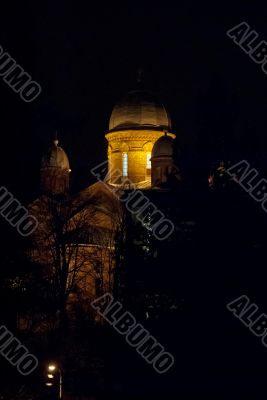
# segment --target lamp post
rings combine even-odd
[[[62,373],[61,368],[57,365],[53,363],[50,363],[48,366],[48,372],[47,376],[49,379],[53,379],[54,377],[53,373],[54,373],[58,372],[59,376],[59,399],[62,399],[63,388],[63,384]],[[51,386],[53,385],[52,382],[47,382],[46,384],[47,386]]]

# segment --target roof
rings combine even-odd
[[[155,157],[167,156],[172,157],[173,153],[173,139],[171,136],[165,135],[161,137],[155,142],[155,143],[152,150],[152,158]]]
[[[138,129],[142,128],[151,129],[157,129],[171,131],[171,120],[169,115],[163,104],[157,100],[154,94],[144,90],[135,90],[129,92],[122,100],[115,105],[110,118],[109,126],[109,130],[112,131],[127,129]]]
[[[68,158],[64,150],[59,146],[58,145],[58,140],[54,140],[51,146],[48,150],[48,151],[43,158],[41,163],[41,167],[44,168],[50,167],[59,168],[63,170],[68,170],[69,172],[70,167]]]

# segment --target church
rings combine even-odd
[[[181,181],[180,173],[174,162],[173,155],[173,143],[176,136],[173,132],[169,113],[155,95],[142,88],[139,81],[139,87],[129,92],[113,108],[109,122],[109,128],[105,136],[108,145],[107,162],[108,169],[97,182],[74,194],[70,190],[70,176],[71,170],[68,156],[60,145],[58,138],[55,139],[41,161],[40,180],[41,196],[30,205],[31,212],[38,218],[39,224],[32,241],[31,259],[44,269],[46,278],[53,286],[61,314],[66,307],[68,316],[75,314],[76,307],[106,292],[114,293],[118,287],[118,272],[125,256],[125,240],[128,235],[127,221],[134,220],[134,225],[138,224],[137,211],[133,209],[127,211],[123,199],[126,193],[134,194],[142,192],[145,198],[153,199],[149,207],[139,206],[138,212],[145,210],[143,217],[147,224],[139,223],[142,233],[139,239],[134,238],[132,242],[138,242],[146,254],[150,252],[153,230],[149,228],[149,222],[152,223],[157,198],[164,196],[169,192],[174,180],[176,185]]]
[[[154,94],[142,89],[129,91],[114,107],[109,122],[109,129],[105,136],[108,143],[108,149],[107,156],[109,168],[108,184],[116,187],[125,186],[126,182],[136,189],[144,189],[156,188],[167,182],[169,176],[173,171],[172,157],[173,153],[173,140],[176,136],[172,131],[172,123],[168,112],[162,103],[158,101]],[[41,170],[41,188],[43,192],[63,193],[69,191],[69,173],[71,172],[68,157],[64,150],[58,145],[60,141],[56,139],[42,161]]]

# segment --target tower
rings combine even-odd
[[[173,138],[166,134],[159,138],[154,145],[152,152],[151,162],[152,166],[152,177],[151,181],[152,187],[158,187],[163,186],[168,183],[168,181],[173,174],[175,169],[177,169],[174,164],[173,157]]]
[[[46,154],[42,159],[40,172],[41,178],[41,191],[48,194],[64,194],[68,192],[69,188],[69,175],[70,171],[69,161],[67,156],[64,150],[58,145],[59,141],[56,139],[54,139],[51,146]]]
[[[172,127],[170,117],[166,109],[156,98],[153,94],[140,88],[140,89],[131,91],[115,106],[110,117],[109,130],[105,137],[108,142],[109,184],[121,186],[126,182],[134,184],[135,187],[142,188],[147,188],[151,187],[151,155],[152,149],[157,139],[166,134],[168,137],[175,138],[175,135],[171,131]]]

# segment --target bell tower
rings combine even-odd
[[[69,175],[70,171],[69,161],[67,156],[64,150],[59,146],[58,147],[59,142],[57,136],[53,141],[47,152],[44,156],[41,163],[40,174],[41,181],[40,184],[42,193],[53,194],[66,194],[69,190]]]

